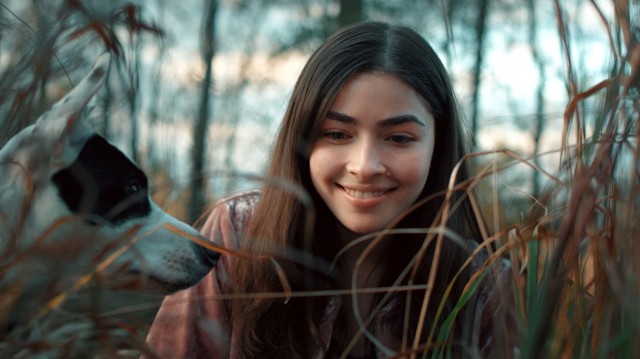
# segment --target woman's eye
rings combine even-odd
[[[335,140],[336,141],[348,139],[350,137],[346,133],[338,131],[330,131],[323,134],[323,137],[325,137],[331,140]]]
[[[401,144],[408,144],[406,143],[414,142],[415,140],[412,136],[404,135],[392,135],[387,137],[387,140],[394,143]]]

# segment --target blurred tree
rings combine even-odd
[[[204,167],[207,144],[206,143],[207,138],[210,112],[213,97],[210,92],[213,82],[213,60],[216,50],[215,38],[216,18],[219,2],[216,0],[209,0],[203,18],[202,50],[203,62],[205,65],[205,70],[204,77],[201,83],[200,103],[196,120],[193,130],[193,137],[191,179],[193,183],[191,190],[189,205],[189,216],[188,220],[192,223],[196,221],[202,214],[207,199],[206,190],[207,178]]]
[[[340,10],[338,17],[338,27],[341,28],[357,22],[363,20],[362,0],[339,0]]]
[[[475,59],[472,77],[473,77],[472,84],[471,120],[472,142],[472,147],[475,151],[477,147],[477,140],[479,115],[480,99],[481,77],[483,69],[484,56],[486,50],[485,46],[487,34],[487,25],[489,13],[490,0],[478,0],[477,5],[478,9],[475,24],[475,42],[476,46],[475,51]]]
[[[297,24],[293,23],[290,25],[294,34],[291,40],[280,42],[273,52],[275,56],[289,51],[296,50],[296,51],[314,49],[325,39],[337,30],[350,24],[370,18],[364,7],[366,1],[360,0],[314,0],[298,2],[300,11],[302,11],[305,21]],[[379,7],[378,0],[373,1],[369,0],[366,4],[371,10]],[[383,7],[387,6],[385,2],[381,2]]]
[[[235,148],[239,128],[243,120],[243,107],[241,103],[244,91],[250,86],[258,81],[250,76],[250,72],[256,58],[254,55],[257,51],[258,43],[257,39],[265,19],[263,15],[264,11],[264,4],[256,4],[255,1],[242,7],[238,7],[249,20],[247,24],[243,26],[243,32],[242,36],[247,39],[243,44],[240,54],[237,79],[231,87],[227,88],[224,95],[225,99],[222,104],[225,108],[222,112],[229,115],[224,116],[224,120],[230,130],[225,142],[225,152],[222,167],[228,171],[235,169],[234,160],[237,156]],[[232,181],[226,180],[224,186],[221,190],[221,194],[225,195],[233,193],[237,191],[237,181]]]
[[[544,128],[545,120],[544,115],[545,111],[544,94],[546,83],[546,77],[545,73],[546,69],[545,61],[542,55],[538,39],[538,23],[536,11],[536,0],[527,0],[527,8],[529,15],[529,25],[528,29],[530,46],[533,59],[538,71],[539,79],[536,91],[535,102],[535,126],[533,130],[534,146],[533,152],[534,156],[534,164],[540,167],[540,160],[538,156],[540,149],[540,141]],[[537,198],[540,196],[540,172],[534,170],[532,173],[532,195]]]
[[[149,64],[148,69],[150,88],[147,100],[148,106],[148,128],[145,148],[146,158],[146,167],[155,173],[159,170],[163,169],[163,164],[156,160],[156,142],[155,129],[159,122],[167,115],[162,113],[162,108],[164,101],[163,97],[164,93],[165,85],[162,72],[166,58],[165,35],[159,44],[153,47],[153,50],[157,51],[157,55],[152,63]],[[154,18],[158,23],[163,24],[168,23],[167,10],[170,9],[170,5],[163,1],[157,1],[157,14]],[[169,175],[165,172],[164,175]]]
[[[460,5],[460,0],[451,0],[447,2],[442,2],[445,7],[443,10],[444,16],[444,25],[446,29],[446,38],[443,39],[443,47],[445,51],[446,57],[447,67],[450,69],[452,66],[453,55],[452,53],[454,36],[452,26],[452,20],[456,14]]]
[[[128,85],[127,94],[127,102],[129,107],[130,127],[130,150],[131,159],[135,162],[139,162],[139,158],[138,154],[139,148],[138,142],[139,138],[139,130],[140,122],[138,118],[140,100],[139,99],[140,75],[140,64],[142,37],[133,33],[130,34],[129,53],[129,62],[127,68]]]

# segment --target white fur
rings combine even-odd
[[[131,278],[140,279],[140,290],[166,292],[193,285],[207,273],[213,264],[210,259],[202,255],[202,249],[186,237],[199,235],[197,231],[167,214],[151,201],[152,212],[146,217],[132,220],[117,226],[105,223],[93,227],[81,218],[74,218],[56,192],[57,188],[51,182],[52,175],[74,162],[87,139],[96,133],[79,117],[84,108],[101,86],[107,73],[110,60],[108,54],[99,57],[91,72],[70,92],[39,118],[35,124],[24,129],[10,140],[0,151],[0,258],[5,269],[0,280],[0,290],[27,272],[33,272],[33,263],[29,263],[29,251],[47,247],[64,248],[68,241],[69,246],[83,244],[82,258],[64,263],[72,267],[83,267],[84,262],[91,264],[100,263],[111,263],[98,275],[106,278],[117,287],[119,282],[130,282]],[[166,229],[167,224],[177,228],[186,235],[182,235]],[[122,248],[128,249],[114,259],[109,257]],[[20,261],[13,260],[18,255],[24,255]],[[75,278],[87,273],[76,273]],[[48,231],[52,231],[49,235],[43,236]],[[130,232],[138,226],[138,230]]]

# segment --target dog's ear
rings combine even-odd
[[[108,73],[110,61],[110,53],[105,53],[98,57],[90,72],[67,94],[60,100],[54,104],[50,110],[42,114],[36,122],[36,130],[41,133],[46,133],[48,138],[54,140],[51,144],[52,156],[58,160],[65,161],[65,153],[67,148],[82,144],[90,134],[89,127],[79,120],[79,117],[82,113],[85,107],[101,87]]]

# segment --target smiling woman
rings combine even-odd
[[[223,255],[217,267],[197,286],[166,298],[151,329],[147,343],[162,358],[336,358],[405,356],[411,353],[446,353],[451,357],[484,356],[511,357],[511,342],[493,335],[492,324],[500,310],[493,306],[500,284],[509,284],[504,265],[487,273],[482,284],[474,283],[472,273],[482,266],[486,253],[476,250],[481,239],[478,223],[462,190],[447,193],[449,182],[461,183],[469,178],[465,160],[465,143],[455,98],[446,70],[428,43],[409,28],[367,21],[344,29],[330,37],[311,57],[299,77],[272,152],[268,174],[270,180],[261,190],[237,195],[216,203],[201,232],[217,245],[242,252],[242,256]],[[455,209],[444,217],[442,209],[445,204],[455,204]]]
[[[321,136],[315,143],[310,154],[310,173],[313,185],[324,202],[342,225],[354,233],[365,234],[386,228],[414,203],[422,192],[428,176],[434,144],[434,123],[433,118],[425,103],[415,91],[397,77],[375,72],[357,74],[347,82],[339,92],[322,123]]]

